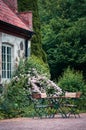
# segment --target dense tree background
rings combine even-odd
[[[50,69],[51,75],[51,79],[57,79],[68,66],[75,69],[75,70],[79,70],[83,72],[85,78],[86,76],[86,30],[86,0],[45,0],[47,1],[41,0],[18,0],[19,4],[19,10],[21,11],[25,11],[32,10],[33,14],[33,26],[34,30],[36,33],[33,38],[32,41],[32,53],[39,57],[40,57],[45,61],[46,61],[45,54],[43,50],[43,48],[44,49],[47,55],[48,62]],[[40,25],[41,27],[41,33],[40,30]],[[42,38],[41,36],[42,33]],[[39,18],[40,16],[40,20]],[[41,21],[41,25],[40,23]]]
[[[66,68],[69,66],[72,68],[76,69],[74,70],[79,70],[83,72],[83,73],[86,78],[86,0],[48,0],[44,1],[42,0],[38,0],[39,2],[39,11],[41,22],[42,41],[43,47],[46,53],[47,53],[49,66],[50,66],[51,76],[52,79],[57,79],[61,74],[64,70]]]
[[[28,11],[32,11],[33,17],[33,31],[35,32],[35,36],[34,34],[32,40],[31,44],[32,42],[31,47],[31,53],[42,59],[45,63],[46,61],[46,55],[42,48],[42,43],[41,42],[42,40],[41,39],[40,24],[40,20],[38,10],[38,0],[21,0],[23,1],[19,0],[18,1],[18,8],[20,12]]]

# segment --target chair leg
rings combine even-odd
[[[67,118],[67,116],[65,112],[66,111],[64,111],[60,108],[59,107],[59,111],[61,114],[62,118]]]
[[[80,118],[80,114],[78,114],[79,119]]]
[[[72,107],[71,109],[70,107],[70,111],[68,116],[69,118],[72,113],[76,119],[76,116],[77,114],[80,119],[80,114],[75,110],[76,109]]]

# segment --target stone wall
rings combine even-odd
[[[25,39],[10,35],[3,33],[1,34],[0,32],[0,76],[2,72],[2,65],[1,60],[2,62],[1,57],[1,48],[2,44],[5,45],[3,44],[7,45],[6,44],[10,46],[11,46],[12,50],[12,71],[14,71],[18,66],[20,59],[20,58],[24,59],[25,57]],[[30,41],[28,41],[28,50],[30,51]],[[30,52],[28,52],[29,56],[30,54]],[[3,82],[3,79],[2,80]]]

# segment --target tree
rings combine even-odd
[[[35,1],[29,0],[21,0],[23,1],[19,0],[18,0],[19,10],[20,11],[32,11],[33,15],[33,29],[35,33],[35,34],[32,39],[31,49],[31,53],[37,56],[43,60],[45,63],[46,61],[46,55],[42,48],[41,38],[40,25],[41,27],[40,22],[38,10],[38,0],[33,0]]]
[[[83,71],[85,77],[86,75],[86,68],[85,70],[86,62],[86,41],[85,43],[86,35],[86,15],[85,17],[86,11],[86,7],[85,9],[86,4],[86,0],[61,0],[55,1],[51,0],[47,0],[45,5],[42,4],[42,1],[39,2],[40,8],[39,8],[42,26],[41,30],[42,32],[42,41],[43,47],[46,53],[47,53],[49,66],[50,66],[51,76],[52,79],[57,79],[61,74],[64,70],[66,68],[69,66],[77,70]],[[44,13],[47,12],[47,14]]]

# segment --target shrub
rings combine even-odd
[[[49,95],[57,95],[62,94],[62,90],[52,81],[48,78],[50,77],[49,72],[48,66],[44,64],[41,60],[34,56],[32,56],[32,57],[28,59],[24,62],[24,60],[21,60],[17,70],[16,69],[15,76],[11,79],[10,83],[5,83],[3,89],[3,100],[0,104],[0,112],[3,113],[3,114],[5,118],[9,118],[21,116],[32,116],[37,113],[34,110],[33,103],[30,98],[32,92],[37,92],[41,93],[42,92],[46,92],[48,96]]]
[[[29,68],[35,68],[39,74],[45,75],[46,77],[50,78],[50,73],[48,64],[45,64],[42,60],[37,57],[33,55],[31,57],[26,60],[25,65],[25,71],[28,72]]]
[[[64,72],[62,76],[62,78],[61,76],[58,80],[58,85],[64,90],[62,91],[74,92],[78,92],[78,91],[82,92],[82,99],[80,103],[78,104],[80,104],[80,108],[83,108],[81,109],[86,108],[86,98],[85,100],[86,94],[86,87],[85,83],[83,79],[83,76],[81,72],[77,72],[73,70],[75,69],[70,69],[70,67],[68,67]]]
[[[39,74],[45,75],[46,77],[50,78],[50,73],[48,64],[45,64],[42,59],[39,58],[33,55],[32,56],[28,58],[25,60],[21,59],[18,67],[14,73],[13,76],[16,76],[17,74],[17,76],[21,74],[25,74],[26,73],[27,74],[31,69],[35,68]]]
[[[72,91],[71,92],[79,91],[83,92],[85,85],[83,78],[83,76],[81,72],[75,72],[72,68],[71,70],[69,66],[64,72],[62,76],[62,77],[59,78],[58,81],[59,86],[65,91],[70,91],[68,92]]]
[[[0,103],[0,113],[2,113],[2,116],[0,118],[4,118],[2,117],[8,118],[20,116],[28,115],[32,116],[30,115],[33,113],[32,106],[30,105],[31,103],[29,99],[30,91],[31,93],[30,89],[31,85],[30,87],[30,82],[28,80],[29,76],[28,78],[28,72],[31,79],[31,76],[35,76],[35,73],[33,73],[34,68],[36,68],[38,73],[41,74],[43,74],[47,76],[48,77],[50,77],[48,65],[44,64],[44,62],[38,58],[34,56],[33,56],[31,57],[25,61],[22,58],[20,61],[19,65],[14,74],[10,82],[11,83],[5,83],[2,92],[3,90],[2,98],[3,96],[2,100],[3,99]],[[28,109],[28,113],[27,111]],[[32,109],[32,112],[31,111]]]
[[[29,92],[27,85],[27,83],[28,77],[25,75],[20,75],[18,78],[16,75],[16,77],[12,79],[10,83],[6,84],[5,83],[5,88],[3,92],[3,98],[4,96],[3,101],[1,104],[1,109],[5,116],[6,117],[15,117],[23,112],[23,110],[22,112],[23,107],[28,106],[29,102],[28,98]]]

